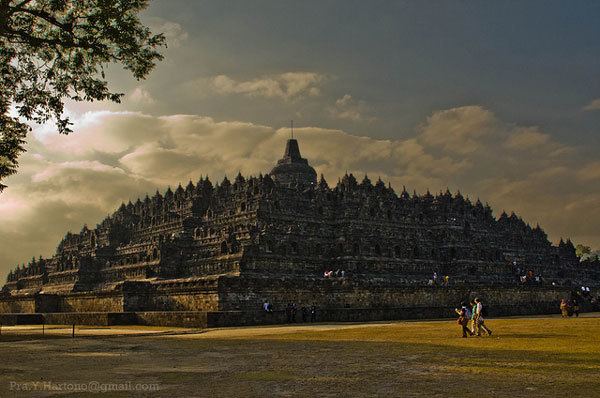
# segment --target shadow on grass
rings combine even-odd
[[[515,339],[540,339],[563,338],[570,338],[573,336],[566,334],[561,334],[539,333],[512,333],[508,334],[504,333],[500,335],[494,334],[492,337],[510,338]]]
[[[324,356],[334,355],[338,352],[381,352],[385,357],[392,358],[416,357],[422,363],[440,364],[441,358],[444,365],[456,366],[472,364],[474,360],[483,367],[494,367],[502,363],[502,367],[510,367],[513,363],[515,371],[530,370],[534,372],[536,366],[569,370],[579,369],[597,372],[600,368],[600,352],[584,352],[580,351],[566,352],[548,350],[499,348],[485,345],[487,340],[494,345],[497,339],[485,337],[481,337],[481,346],[470,346],[390,341],[335,341],[313,340],[242,339],[234,340],[219,339],[179,341],[181,348],[217,350],[225,348],[243,353],[251,348],[263,353],[292,351],[297,352],[321,352]],[[502,338],[531,339],[548,339],[551,346],[556,343],[552,341],[555,337],[562,338],[570,335],[548,334],[533,334],[502,335]]]
[[[367,396],[385,395],[384,392],[397,392],[399,387],[408,396],[460,396],[472,393],[467,386],[494,390],[502,396],[520,396],[553,397],[564,396],[569,392],[576,396],[600,396],[600,381],[597,377],[600,367],[600,352],[577,352],[543,351],[527,349],[526,339],[514,340],[516,345],[526,348],[518,349],[493,347],[497,340],[482,338],[482,347],[393,341],[346,341],[253,339],[239,340],[216,339],[177,341],[178,348],[186,352],[194,352],[200,356],[208,354],[211,358],[221,354],[229,365],[226,373],[219,374],[219,378],[230,380],[229,384],[242,383],[247,387],[257,391],[270,388],[283,388],[287,391],[324,391],[325,386],[334,386],[344,392]],[[532,334],[533,338],[549,338],[549,345],[554,342],[548,336]],[[217,380],[217,375],[202,374],[205,378]],[[563,338],[555,334],[551,337]],[[441,379],[448,380],[440,384]]]
[[[51,340],[68,339],[73,338],[69,335],[65,335],[49,334],[45,335],[37,334],[2,334],[0,337],[0,343],[5,342],[17,342],[21,341],[42,340]]]

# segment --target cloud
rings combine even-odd
[[[54,156],[67,155],[72,158],[74,156],[88,160],[94,153],[115,154],[123,153],[138,145],[142,142],[158,140],[164,135],[156,118],[137,112],[120,112],[101,111],[97,112],[87,112],[71,119],[74,124],[74,133],[68,135],[46,134],[38,134],[34,129],[34,135],[38,136],[44,152],[49,152]]]
[[[509,136],[505,143],[505,147],[512,149],[521,150],[525,150],[542,146],[549,142],[550,138],[547,134],[540,133],[536,128],[524,128],[516,131]]]
[[[600,162],[596,161],[587,164],[582,167],[578,172],[578,176],[581,180],[586,181],[600,180]]]
[[[332,117],[339,119],[344,119],[357,122],[365,119],[365,112],[367,111],[367,107],[364,101],[358,101],[354,99],[351,95],[347,94],[336,100],[335,105],[329,108],[329,112]],[[372,120],[372,118],[367,118],[368,120]]]
[[[282,74],[267,76],[246,81],[237,81],[225,75],[220,75],[213,77],[210,81],[210,86],[216,93],[224,95],[229,94],[240,94],[252,97],[279,98],[287,100],[308,96],[318,96],[320,93],[320,84],[325,80],[325,76],[316,73],[308,72],[290,72]]]
[[[464,155],[468,154],[477,150],[482,144],[482,140],[487,137],[494,134],[498,129],[498,122],[493,113],[479,106],[466,106],[457,108],[435,112],[428,118],[426,123],[422,126],[421,133],[423,141],[427,144],[432,146],[439,147],[446,151]]]
[[[128,101],[141,105],[150,105],[156,103],[156,101],[150,93],[145,89],[141,87],[136,87],[127,97]]]
[[[22,157],[20,173],[8,179],[9,188],[2,194],[0,204],[0,267],[5,272],[17,263],[25,261],[33,255],[51,255],[66,230],[78,231],[84,223],[93,226],[122,202],[182,183],[207,175],[216,183],[226,174],[232,178],[239,170],[245,175],[267,173],[282,155],[288,130],[239,121],[217,121],[209,117],[194,115],[152,116],[138,112],[102,112],[87,112],[74,118],[74,133],[67,137],[35,131],[28,143],[28,152]],[[360,178],[366,173],[373,179],[379,176],[397,189],[405,185],[420,192],[430,189],[434,193],[447,187],[490,202],[496,212],[515,210],[532,224],[540,223],[552,237],[569,236],[595,247],[600,247],[600,236],[596,227],[600,221],[600,186],[595,183],[600,177],[600,164],[582,160],[575,149],[556,142],[535,126],[518,126],[501,121],[490,111],[478,106],[468,106],[433,112],[410,138],[395,140],[378,139],[350,134],[342,130],[317,127],[295,128],[303,156],[333,185],[347,169]]]
[[[118,204],[145,192],[151,192],[155,184],[117,168],[95,161],[52,161],[31,152],[23,156],[22,163],[29,166],[20,169],[20,174],[11,179],[10,186],[2,195],[0,202],[0,215],[2,222],[0,229],[0,270],[4,273],[17,263],[24,262],[33,256],[53,254],[58,243],[67,231],[79,231],[84,223],[93,225],[115,209]]]
[[[581,109],[584,111],[595,111],[600,110],[600,98],[592,100],[589,104],[588,104]]]
[[[508,132],[508,136],[503,144],[505,148],[518,152],[534,152],[542,156],[549,158],[562,156],[574,153],[574,148],[572,148],[552,140],[550,135],[540,132],[538,127],[515,127]]]
[[[158,17],[148,17],[148,23],[154,33],[163,33],[167,41],[167,45],[170,47],[174,47],[176,48],[181,47],[182,43],[188,39],[188,34],[179,23],[171,21]]]

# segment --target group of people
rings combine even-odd
[[[560,305],[561,317],[564,318],[570,317],[574,315],[578,318],[580,311],[580,307],[578,302],[577,299],[567,300],[563,298],[561,301]]]
[[[312,306],[302,306],[300,309],[301,316],[304,323],[309,322],[316,322],[317,311],[317,307],[313,304]],[[295,303],[288,303],[285,309],[287,323],[293,323],[298,322],[297,318],[298,308]],[[267,301],[263,302],[263,308],[264,312],[269,313],[273,313],[273,307],[271,303]]]
[[[429,279],[428,284],[430,286],[442,285],[443,286],[448,286],[450,277],[448,276],[450,275],[445,275],[440,279],[437,272],[434,272],[431,279]]]
[[[533,270],[527,270],[527,272],[523,275],[521,275],[521,270],[522,269],[518,268],[518,277],[521,284],[533,285],[536,284],[541,284],[542,282],[541,276],[534,273]]]
[[[582,286],[581,287],[581,294],[585,296],[589,296],[591,292],[590,287]]]
[[[311,307],[306,306],[302,306],[300,309],[302,320],[303,323],[310,322],[316,322],[316,313],[317,309],[314,303]],[[287,323],[293,323],[297,322],[297,315],[298,309],[295,303],[289,303],[286,307],[286,315]]]
[[[337,269],[336,271],[330,270],[328,270],[324,271],[324,278],[340,277],[344,278],[346,275],[346,271],[341,269]]]
[[[509,264],[509,268],[514,274],[519,283],[523,285],[539,285],[543,283],[542,277],[540,274],[536,274],[532,269],[526,268],[522,268],[519,266],[517,266],[517,262],[516,260]]]
[[[491,337],[492,332],[485,324],[484,316],[486,312],[484,308],[483,304],[479,298],[476,298],[470,301],[468,306],[466,302],[461,302],[461,308],[456,308],[455,310],[459,317],[456,322],[462,327],[462,337],[465,338],[469,336],[482,336],[482,332]]]

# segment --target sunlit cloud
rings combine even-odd
[[[587,164],[580,169],[578,173],[578,177],[584,181],[589,181],[600,180],[600,161],[595,161]]]
[[[210,81],[211,88],[218,94],[240,94],[252,97],[279,98],[286,100],[307,96],[318,96],[320,93],[320,84],[325,80],[325,76],[317,73],[309,72],[290,72],[269,76],[243,81],[236,80],[226,75],[220,75],[213,77]]]
[[[424,142],[429,145],[441,148],[446,151],[462,155],[466,155],[475,151],[483,145],[483,140],[492,135],[498,130],[499,126],[497,119],[493,113],[479,106],[466,106],[435,112],[428,118],[426,123],[422,127],[421,135]]]
[[[156,103],[156,101],[149,91],[142,87],[137,87],[131,91],[131,92],[127,97],[128,100],[136,104],[145,105],[150,105]]]
[[[155,17],[148,17],[148,23],[151,29],[155,33],[163,33],[167,41],[167,46],[177,48],[181,46],[183,42],[187,40],[189,35],[179,23],[172,21],[167,20],[163,18]]]
[[[505,146],[510,149],[525,150],[538,147],[547,143],[551,139],[548,135],[540,132],[535,128],[523,128],[525,129],[520,129],[511,134],[505,142]]]
[[[368,108],[364,101],[356,100],[349,94],[345,94],[345,95],[337,99],[332,107],[329,108],[329,113],[333,118],[340,119],[344,119],[356,122],[367,119],[374,120],[366,115]]]
[[[600,98],[593,100],[581,109],[584,111],[595,111],[600,110]]]

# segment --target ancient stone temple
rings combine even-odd
[[[283,157],[267,175],[226,179],[215,185],[207,178],[124,204],[94,228],[83,227],[79,234],[67,233],[51,258],[38,258],[11,271],[0,298],[0,313],[129,313],[146,314],[175,311],[189,311],[229,318],[224,323],[258,322],[263,302],[269,301],[277,311],[292,303],[317,306],[325,319],[374,319],[415,316],[442,316],[468,295],[481,294],[501,313],[546,311],[575,285],[598,286],[598,270],[582,269],[570,240],[553,246],[540,226],[532,227],[516,215],[503,213],[496,220],[489,206],[448,191],[437,194],[411,195],[404,189],[398,193],[378,178],[374,183],[365,175],[359,182],[353,174],[346,174],[332,187],[302,157],[297,140],[289,139]],[[519,277],[529,274],[525,282]]]

